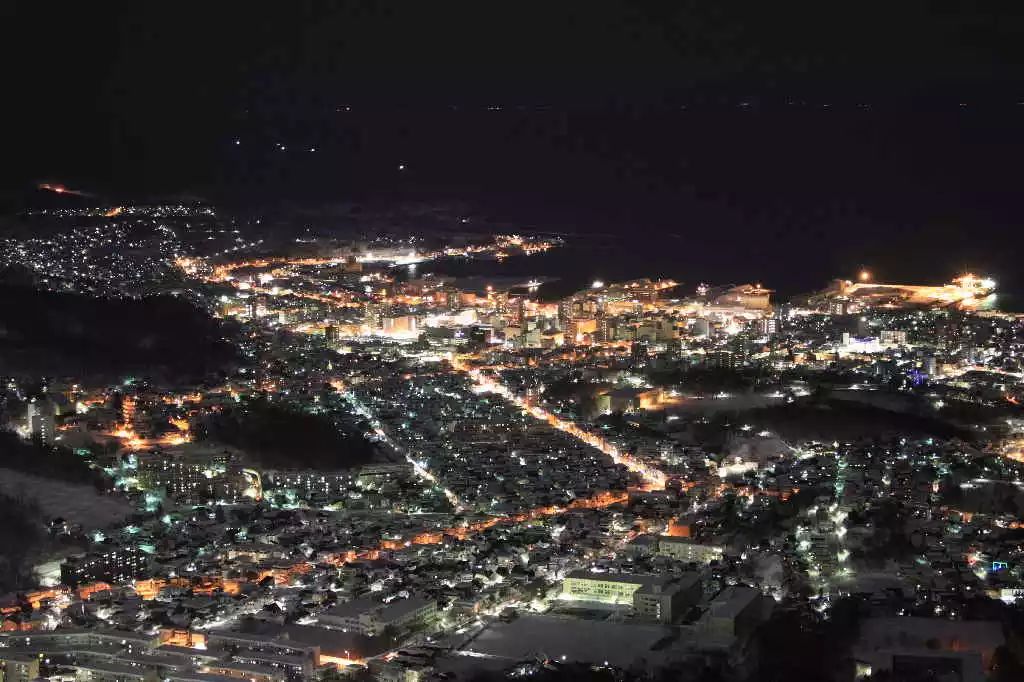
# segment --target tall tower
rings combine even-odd
[[[631,362],[635,368],[639,368],[643,367],[647,364],[649,351],[649,342],[645,339],[635,340],[631,345]]]
[[[50,445],[54,442],[55,434],[55,426],[56,406],[45,394],[41,397],[35,397],[30,400],[27,410],[27,423],[32,437],[37,438],[46,445]]]
[[[574,300],[571,298],[561,300],[558,304],[558,321],[560,330],[567,331],[574,315],[573,312]]]

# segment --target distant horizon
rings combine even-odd
[[[558,282],[545,288],[565,295],[573,286],[584,287],[594,280],[621,281],[646,276],[668,277],[687,285],[761,283],[774,291],[773,300],[782,302],[820,290],[836,279],[855,279],[862,269],[870,270],[875,281],[902,284],[942,285],[967,272],[996,279],[996,309],[1024,313],[1024,282],[1014,269],[1015,257],[1011,251],[975,249],[971,259],[937,241],[920,245],[911,260],[887,247],[885,242],[862,243],[856,252],[823,253],[812,260],[789,244],[776,244],[748,239],[734,244],[730,235],[702,229],[597,231],[570,224],[528,224],[494,214],[481,216],[472,209],[470,202],[408,201],[385,207],[377,206],[339,218],[319,208],[360,207],[359,202],[291,202],[264,213],[252,206],[243,214],[213,202],[204,202],[224,217],[239,217],[252,223],[244,230],[254,229],[280,240],[282,246],[300,234],[330,238],[349,238],[364,232],[370,236],[378,232],[402,234],[437,235],[460,233],[487,234],[515,232],[562,236],[568,243],[541,256],[511,258],[502,263],[439,261],[422,265],[419,273],[555,278]],[[442,217],[425,224],[403,217],[404,212],[426,209],[449,214],[449,223]],[[61,194],[54,198],[104,208],[114,204]],[[466,224],[454,220],[461,209],[473,216]],[[254,220],[262,214],[268,221],[256,226]]]

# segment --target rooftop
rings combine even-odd
[[[612,582],[617,582],[631,584],[638,584],[644,587],[659,586],[663,586],[673,581],[676,576],[666,575],[636,574],[628,573],[603,573],[584,570],[575,570],[565,576],[568,578]]]

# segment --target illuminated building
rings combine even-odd
[[[461,305],[460,292],[455,289],[444,289],[440,292],[445,305],[451,312],[459,309]]]
[[[9,635],[4,638],[5,647],[0,647],[0,650],[9,651],[13,649],[67,649],[97,647],[107,648],[113,651],[122,650],[129,653],[137,652],[142,653],[152,649],[159,644],[159,635],[151,635],[132,631],[104,629],[60,628],[50,631],[36,632],[24,635]]]
[[[701,595],[701,581],[698,573],[686,573],[666,584],[654,583],[645,585],[633,594],[634,615],[670,624],[682,611],[698,602]]]
[[[641,410],[655,409],[664,401],[664,393],[662,389],[639,389],[627,387],[604,392],[596,396],[598,408],[601,413],[609,413],[616,412],[631,413]]]
[[[211,469],[212,463],[207,459],[192,458],[158,453],[139,454],[137,476],[140,487],[145,490],[155,490],[165,492],[170,496],[189,496],[207,488],[211,477],[206,472]]]
[[[645,340],[637,340],[632,343],[631,348],[631,361],[634,367],[641,367],[646,365],[649,355],[649,343]]]
[[[771,290],[762,287],[758,284],[746,284],[729,288],[714,299],[713,304],[721,306],[735,306],[755,310],[767,310],[771,307],[770,300]]]
[[[664,536],[659,538],[657,555],[666,556],[683,562],[705,564],[721,559],[724,549],[720,546],[697,543],[686,537],[672,536]]]
[[[164,492],[169,496],[195,502],[211,500],[234,502],[244,498],[257,499],[262,498],[262,485],[257,472],[232,464],[232,455],[221,453],[168,453],[154,452],[140,454],[138,458],[137,478],[139,487],[145,490]]]
[[[595,318],[574,317],[568,322],[567,335],[574,343],[584,343],[589,335],[594,334],[598,328],[598,324]]]
[[[354,484],[355,478],[352,472],[346,471],[322,471],[311,469],[266,472],[266,488],[292,490],[305,500],[314,495],[324,495],[329,496],[341,494]]]
[[[382,330],[384,334],[399,335],[415,335],[418,326],[416,318],[410,315],[393,317],[385,317],[382,321]]]
[[[136,547],[128,546],[86,554],[82,557],[71,557],[61,564],[61,583],[73,587],[80,584],[98,581],[113,582],[126,582],[140,576],[147,570],[149,556]]]
[[[413,466],[407,462],[400,463],[376,464],[366,465],[359,469],[356,480],[358,485],[366,488],[377,489],[388,483],[408,480],[413,474]],[[341,471],[339,475],[345,473]]]
[[[566,332],[569,328],[569,325],[573,318],[573,300],[570,298],[559,301],[557,309],[557,316],[559,329]]]
[[[887,329],[880,332],[880,341],[882,344],[897,345],[906,345],[907,341],[907,332],[902,330],[889,330]]]
[[[622,573],[596,573],[578,569],[569,574],[563,582],[561,598],[567,600],[576,600],[623,605],[632,605],[636,615],[670,623],[682,609],[695,603],[700,597],[700,580],[698,574],[688,573],[681,576],[642,575]]]
[[[38,438],[43,444],[53,444],[55,435],[55,424],[56,406],[47,396],[39,398],[34,397],[30,400],[27,410],[27,421],[29,430],[33,438]]]
[[[74,670],[76,680],[83,682],[149,682],[155,678],[154,672],[145,667],[122,664],[114,661],[99,659],[77,658],[73,663],[69,663],[68,667]]]
[[[239,663],[219,663],[211,662],[203,665],[202,669],[205,676],[219,676],[223,678],[240,680],[244,682],[283,682],[287,679],[284,671],[270,666],[250,665]],[[185,682],[182,676],[176,679],[172,676],[171,681],[176,682]]]
[[[778,319],[774,317],[765,317],[758,320],[756,325],[758,334],[762,337],[768,337],[778,332]]]
[[[694,526],[693,521],[689,519],[678,518],[670,521],[664,535],[676,538],[689,538],[693,536],[694,532]]]
[[[739,359],[736,353],[730,350],[726,350],[722,349],[709,352],[706,357],[706,364],[710,367],[720,369],[736,369]]]
[[[40,677],[40,657],[36,655],[30,655],[26,653],[7,650],[0,654],[0,678],[5,682],[30,682]]]
[[[734,355],[733,366],[740,366],[746,363],[750,358],[750,351],[752,340],[751,335],[749,331],[744,330],[736,334],[730,342],[729,346]]]
[[[658,293],[658,289],[654,282],[650,280],[640,280],[637,286],[632,290],[635,297],[639,302],[653,304],[657,299]]]
[[[390,303],[384,302],[384,303],[370,302],[365,305],[364,312],[364,320],[367,326],[372,330],[382,329],[384,318],[390,314],[391,308]]]
[[[851,311],[850,300],[845,297],[840,297],[832,300],[829,312],[834,315],[841,316],[848,315]]]
[[[319,623],[368,636],[378,636],[388,627],[400,631],[430,623],[437,617],[437,604],[435,600],[415,596],[407,599],[396,599],[387,604],[372,598],[361,598],[333,607],[319,616]]]
[[[577,570],[567,575],[562,584],[562,599],[590,601],[612,604],[631,604],[636,591],[649,584],[668,583],[668,578],[660,576],[610,573],[596,573],[584,570]]]
[[[857,303],[861,307],[881,306],[890,308],[931,306],[961,309],[976,309],[983,306],[997,286],[991,279],[977,277],[968,274],[954,279],[951,283],[939,286],[890,284],[879,283],[871,281],[857,282],[839,279],[833,281],[828,288],[811,297],[812,303],[823,304],[831,308],[830,302],[844,300]]]
[[[215,630],[210,632],[207,638],[207,646],[209,650],[222,651],[229,650],[235,652],[232,657],[234,663],[274,667],[283,671],[289,679],[312,679],[315,669],[321,658],[321,650],[319,646],[301,641],[296,637],[285,635],[279,637],[222,630]],[[296,629],[302,626],[291,626]]]
[[[940,320],[937,325],[937,334],[939,346],[947,352],[955,352],[961,349],[965,344],[966,330],[962,314],[955,312],[951,312],[948,317]]]
[[[605,342],[610,341],[613,337],[613,324],[607,315],[606,308],[602,305],[598,311],[596,318],[596,329],[594,333],[594,339],[598,342]]]

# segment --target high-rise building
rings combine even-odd
[[[516,322],[518,326],[523,327],[525,326],[526,314],[526,298],[521,296],[517,298],[516,305]]]
[[[381,329],[384,323],[384,319],[390,316],[391,310],[391,305],[388,301],[380,302],[371,301],[366,304],[364,310],[364,323],[372,330],[377,330]]]
[[[563,331],[567,331],[574,316],[573,311],[574,300],[570,298],[561,300],[558,304],[558,319],[559,329]]]
[[[761,337],[769,337],[778,332],[778,319],[774,317],[766,317],[757,320],[757,331]]]
[[[645,340],[637,340],[632,343],[631,350],[631,360],[634,367],[646,365],[648,359],[649,349],[649,343]]]
[[[35,397],[30,400],[27,410],[27,423],[32,437],[38,439],[45,444],[53,444],[55,435],[56,405],[45,395],[41,397]]]
[[[966,343],[963,320],[961,316],[955,313],[951,313],[948,319],[942,320],[938,325],[937,333],[939,340],[940,347],[948,353],[954,353],[961,349]]]
[[[124,582],[138,577],[144,573],[148,565],[148,555],[132,545],[95,551],[80,557],[70,557],[61,564],[61,583],[73,587],[80,584],[96,581]]]
[[[611,324],[604,310],[603,309],[598,312],[596,319],[596,329],[594,333],[594,339],[598,342],[605,342],[611,340],[612,334]]]
[[[750,360],[751,354],[752,339],[749,331],[744,330],[736,334],[731,340],[729,344],[729,349],[733,354],[733,360],[734,366],[739,366],[745,364]]]
[[[707,365],[712,368],[725,369],[735,369],[737,362],[737,358],[735,353],[729,350],[722,349],[708,352],[706,358]]]

